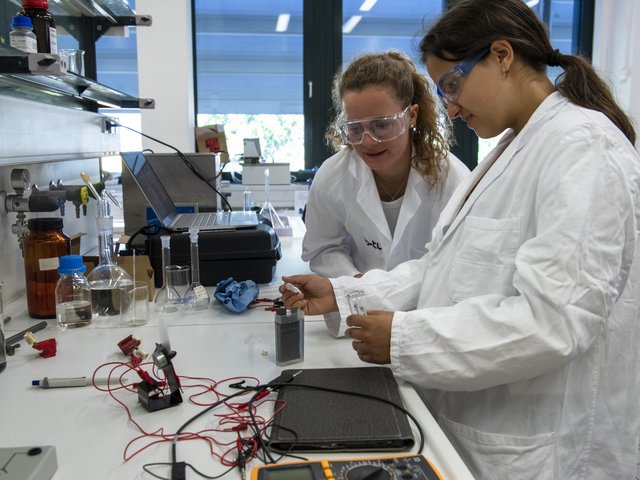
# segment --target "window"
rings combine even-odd
[[[238,158],[243,152],[243,138],[259,138],[264,160],[290,163],[292,171],[304,168],[304,136],[302,63],[303,51],[302,0],[258,1],[231,2],[219,0],[195,0],[194,9],[195,22],[197,125],[224,124],[230,158]]]

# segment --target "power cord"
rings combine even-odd
[[[206,184],[210,188],[221,198],[225,205],[226,210],[233,211],[231,206],[226,197],[219,191],[200,173],[180,150],[169,144],[151,136],[136,130],[128,126],[123,125],[111,118],[105,116],[105,123],[107,130],[118,126],[127,129],[142,136],[174,150],[195,176]],[[222,172],[223,168],[221,168],[221,171],[217,173],[215,179],[219,177]],[[215,153],[229,153],[222,150]]]

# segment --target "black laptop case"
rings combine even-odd
[[[245,228],[233,230],[209,231],[200,231],[198,239],[200,283],[205,286],[215,286],[219,281],[232,277],[237,281],[252,280],[258,283],[270,283],[275,273],[277,262],[281,257],[280,239],[270,225],[260,224],[253,228]],[[189,233],[175,233],[171,235],[170,245],[171,263],[177,265],[191,265]],[[149,259],[154,271],[156,286],[160,287],[162,283],[162,250],[160,235],[148,237],[146,244]]]
[[[398,451],[410,449],[415,444],[406,414],[388,403],[363,397],[314,389],[296,385],[311,385],[352,392],[358,392],[387,400],[403,406],[397,383],[390,369],[383,367],[359,367],[355,368],[302,369],[292,382],[280,388],[277,399],[287,402],[286,406],[275,418],[270,432],[269,445],[273,450],[284,452],[355,451]],[[299,370],[284,370],[290,374]]]

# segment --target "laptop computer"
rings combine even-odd
[[[125,164],[150,206],[154,211],[162,225],[172,230],[185,231],[192,227],[201,230],[215,230],[249,228],[255,228],[259,222],[256,212],[231,212],[227,211],[188,213],[180,213],[151,164],[142,152],[122,152],[121,155]],[[185,164],[185,175],[188,170]]]
[[[286,370],[281,373],[301,372],[291,382],[279,388],[277,406],[286,405],[274,418],[268,444],[275,451],[288,453],[309,452],[398,451],[410,449],[415,443],[406,414],[391,404],[403,406],[397,383],[390,369],[383,367],[353,367],[318,369]],[[365,396],[339,393],[334,390],[358,393]]]

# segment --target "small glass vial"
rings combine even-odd
[[[62,232],[63,226],[63,218],[37,218],[28,220],[28,227],[31,233],[23,239],[23,250],[25,270],[27,308],[29,315],[33,318],[45,319],[56,317],[55,298],[55,288],[59,276],[56,270],[59,265],[59,257],[70,254],[70,239]]]
[[[244,190],[243,195],[243,209],[246,213],[247,212],[252,210],[253,203],[252,198],[252,192],[248,188]]]
[[[33,25],[31,19],[26,16],[14,16],[11,25],[12,29],[10,33],[10,46],[28,53],[37,53],[37,41],[35,33],[33,31]]]
[[[60,276],[55,289],[56,305],[56,316],[58,326],[63,329],[83,327],[89,325],[92,317],[91,296],[91,291],[89,283],[84,274],[86,268],[82,261],[82,257],[78,255],[68,255],[60,257],[60,264],[58,268],[58,272]]]
[[[368,315],[368,310],[367,305],[365,300],[365,296],[364,292],[360,290],[355,290],[357,291],[353,291],[347,295],[347,299],[349,304],[350,310],[352,315]]]

